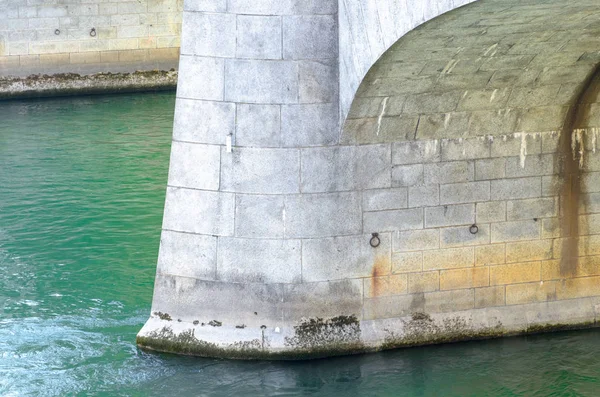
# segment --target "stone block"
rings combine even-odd
[[[267,105],[237,104],[237,118],[235,140],[235,145],[240,146],[275,147],[280,147],[282,143],[281,136],[281,117],[280,119],[281,107],[278,105]]]
[[[441,185],[440,188],[440,205],[453,204],[458,204],[475,202],[480,201],[486,201],[490,200],[490,182],[486,181],[482,181],[478,182],[472,182]]]
[[[282,24],[281,17],[274,16],[237,15],[237,37],[236,56],[239,58],[264,59],[282,59]]]
[[[426,141],[417,141],[397,142],[392,145],[392,163],[395,165],[401,165],[421,163],[428,163],[439,162],[441,158],[440,140],[428,140]],[[376,99],[380,101],[380,98],[364,98],[367,99]]]
[[[218,245],[217,278],[222,281],[245,283],[299,283],[302,279],[301,242],[296,240],[254,239],[232,238],[220,238]]]
[[[219,236],[233,236],[234,230],[234,211],[235,203],[233,194],[226,193],[194,190],[182,188],[168,187],[166,197],[163,228],[168,230]]]
[[[455,183],[473,181],[474,179],[474,163],[466,161],[459,161],[455,162],[448,162],[429,164],[424,164],[424,181],[426,185],[433,184]]]
[[[491,181],[491,196],[496,200],[520,199],[541,197],[542,191],[542,186],[541,177],[532,177],[528,178],[506,179]]]
[[[490,157],[490,141],[485,137],[476,137],[478,138],[458,139],[447,139],[443,140],[441,145],[442,161],[452,161],[467,160],[487,158]]]
[[[361,320],[362,316],[363,284],[361,279],[345,280],[296,284],[287,284],[283,285],[285,297],[282,301],[281,305],[283,313],[283,320],[290,322],[295,322],[302,318],[331,318],[341,316],[350,316],[354,315]]]
[[[395,188],[393,189],[388,189],[366,190],[363,193],[363,198],[362,205],[363,211],[372,211],[391,210],[407,208],[408,202],[408,192],[406,188]]]
[[[225,326],[232,327],[243,324],[250,327],[260,327],[265,321],[275,324],[280,323],[283,315],[281,303],[284,299],[283,284],[239,283],[234,283],[193,279],[159,274],[156,279],[152,312],[158,311],[169,314],[173,319],[181,319],[188,322],[198,321],[202,323],[207,323],[214,320],[220,322]],[[199,306],[204,309],[198,311]],[[216,295],[220,299],[215,299]]]
[[[557,286],[557,299],[560,300],[594,296],[600,296],[600,277],[595,276],[593,277],[588,277],[569,279],[565,280],[564,282]]]
[[[339,147],[306,149],[302,151],[301,190],[310,193],[385,188],[389,188],[391,184],[390,175],[390,145],[367,145],[365,146],[343,146]]]
[[[315,15],[309,16],[307,15],[283,16],[283,53],[284,59],[316,59],[337,58],[337,23],[336,18],[332,15]]]
[[[242,193],[271,194],[281,194],[298,193],[300,188],[300,151],[293,149],[247,148],[235,148],[230,154],[222,146],[221,161],[221,190]]]
[[[545,240],[538,240],[509,243],[506,244],[506,263],[535,261],[551,259],[553,254],[553,240],[547,239]]]
[[[364,231],[372,233],[375,232],[422,229],[423,227],[423,209],[418,208],[416,209],[410,209],[383,211],[371,212],[365,212],[363,216],[364,220]]]
[[[422,252],[409,252],[405,253],[392,253],[392,274],[403,273],[407,273],[422,272],[423,268],[423,257]]]
[[[402,274],[388,276],[367,278],[363,279],[364,287],[364,295],[365,299],[378,297],[407,294],[408,288],[408,275],[403,274]]]
[[[379,97],[356,97],[353,102],[347,118],[350,119],[377,118],[381,113],[383,109],[383,103],[385,98]],[[421,162],[420,160],[416,162]],[[386,106],[387,108],[387,101]]]
[[[521,283],[532,282],[541,280],[541,261],[533,262],[511,264],[507,264],[494,266],[490,266],[490,285],[500,285]]]
[[[179,81],[185,81],[187,84],[178,84],[177,98],[199,99],[221,101],[224,99],[224,59],[214,58],[206,58],[182,55],[180,58],[179,69]]]
[[[529,155],[525,157],[523,163],[521,163],[521,158],[517,157],[511,157],[506,159],[506,177],[511,178],[546,175],[550,175],[558,173],[558,164],[554,154],[541,154],[537,155]]]
[[[521,200],[513,200],[507,201],[507,220],[511,221],[516,220],[533,219],[548,218],[558,216],[558,202],[557,198],[551,197],[549,198],[544,198]]]
[[[423,254],[423,267],[424,271],[444,269],[451,269],[473,267],[474,265],[474,247],[466,247],[462,248],[443,249],[432,251],[425,251]]]
[[[414,294],[412,295],[398,295],[379,297],[364,300],[363,308],[364,318],[365,320],[369,320],[391,318],[399,318],[407,316],[417,311],[423,311],[423,294]]]
[[[181,53],[187,55],[205,56],[210,57],[231,58],[236,56],[236,18],[235,14],[217,13],[185,12],[182,24],[182,40]],[[144,35],[129,36],[132,37],[140,37]]]
[[[335,14],[337,10],[337,2],[334,0],[325,0],[317,2],[302,2],[295,0],[258,0],[251,2],[244,0],[229,0],[227,10],[230,12],[240,14],[271,15],[294,15]]]
[[[281,128],[283,145],[287,147],[318,146],[332,145],[337,143],[339,134],[338,127],[338,122],[337,105],[333,103],[328,104],[318,104],[286,105],[282,106],[281,113]]]
[[[425,208],[425,227],[429,228],[432,227],[457,226],[462,225],[471,225],[475,223],[475,204],[462,204],[460,205],[450,205]]]
[[[568,107],[564,106],[545,106],[526,109],[520,112],[520,120],[517,127],[520,131],[536,133],[537,132],[545,132],[560,131],[562,127],[567,114]]]
[[[506,305],[512,305],[525,304],[539,302],[544,302],[556,300],[556,291],[557,283],[552,281],[547,281],[545,282],[540,282],[509,285],[506,286]]]
[[[460,138],[464,137],[468,130],[469,124],[469,112],[450,112],[452,113],[438,114],[428,114],[420,116],[418,127],[416,133],[416,138],[422,140],[448,138]]]
[[[285,221],[287,237],[297,238],[331,237],[341,235],[359,235],[362,231],[362,217],[360,193],[328,193],[326,194],[313,194],[286,196],[285,201],[286,214]]]
[[[455,111],[459,101],[463,93],[459,91],[449,91],[447,92],[423,93],[408,96],[404,109],[404,113],[414,113],[418,114],[429,113],[445,113]]]
[[[588,172],[581,175],[581,191],[587,193],[600,192],[600,172]],[[561,180],[556,177],[551,181],[553,182],[552,186],[555,188],[559,187]],[[555,189],[551,189],[547,189],[551,191],[556,191]]]
[[[338,74],[337,63],[333,60],[321,60],[317,61],[302,61],[298,63],[299,73],[299,103],[333,103],[337,101],[338,85]]]
[[[472,136],[486,136],[493,141],[493,137],[502,134],[510,134],[515,133],[518,114],[514,109],[502,109],[498,110],[494,110],[472,111],[470,115],[468,132]]]
[[[236,197],[235,228],[235,235],[240,237],[257,238],[284,238],[284,196],[238,195]]]
[[[492,286],[494,287],[475,288],[475,308],[480,308],[501,306],[505,305],[505,286]]]
[[[412,251],[418,251],[436,249],[440,248],[440,234],[439,229],[426,229],[424,230],[415,230],[393,233],[393,247],[395,252]]]
[[[415,164],[413,165],[393,166],[392,171],[392,185],[395,187],[402,187],[419,185],[423,184],[423,164]]]
[[[425,305],[424,306],[426,313],[439,313],[463,311],[473,309],[474,305],[474,289],[462,289],[460,290],[443,291],[426,293],[424,296]]]
[[[462,111],[484,110],[489,109],[505,109],[511,90],[507,88],[503,88],[501,89],[494,89],[474,90],[468,91],[467,95],[463,96],[458,105],[457,110]]]
[[[475,248],[475,266],[484,266],[498,264],[504,264],[506,261],[506,253],[505,244],[492,244],[494,245],[479,246]]]
[[[470,226],[465,226],[445,228],[440,229],[441,236],[440,237],[440,243],[442,248],[479,245],[488,244],[490,243],[490,225],[478,225],[479,231],[475,234],[471,233]]]
[[[439,271],[432,271],[434,272],[409,273],[408,277],[408,290],[410,294],[435,291],[439,290]]]
[[[184,277],[208,280],[214,280],[216,276],[217,252],[217,237],[185,233],[180,233],[164,230],[161,235],[160,247],[156,272]]]
[[[236,112],[234,104],[178,98],[176,102],[173,135],[174,140],[219,145],[225,145],[227,136],[233,135],[235,126]]]
[[[506,220],[506,202],[500,201],[489,201],[491,202],[476,203],[476,222],[479,223],[502,222]]]
[[[485,287],[489,285],[489,267],[477,267],[475,268],[470,268],[446,270],[440,271],[440,290],[450,290],[470,288]]]
[[[169,171],[169,186],[191,188],[205,190],[219,190],[220,170],[220,147],[215,145],[210,145],[173,141],[171,148],[171,153]]]
[[[440,196],[439,192],[440,188],[439,185],[428,185],[424,186],[412,186],[408,188],[408,206],[412,208],[421,207],[436,206],[440,204]]]
[[[226,12],[227,8],[227,0],[196,0],[192,2],[184,2],[184,11],[208,12],[212,12],[219,13]]]
[[[516,134],[505,135],[494,138],[494,139],[491,145],[491,157],[501,157],[520,156],[522,154],[532,155],[541,153],[541,144],[542,140],[540,134],[536,134],[514,133]]]
[[[281,104],[298,103],[298,67],[296,62],[261,60],[227,59],[225,63],[225,101],[260,104]]]
[[[492,233],[491,242],[493,243],[540,239],[541,222],[537,222],[532,220],[527,221],[517,221],[498,223],[492,224]]]
[[[475,164],[475,180],[479,181],[482,180],[486,180],[501,179],[506,176],[505,172],[505,168],[506,158],[495,158],[491,159],[476,160]]]

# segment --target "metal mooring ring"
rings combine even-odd
[[[473,224],[469,229],[470,233],[473,234],[473,235],[478,233],[479,229],[479,227],[475,224]]]
[[[55,35],[60,35],[61,31],[58,29],[57,29],[54,31]]]
[[[370,241],[370,243],[371,247],[376,248],[380,246],[381,242],[380,238],[378,233],[372,233],[372,237]]]
[[[94,29],[93,27],[90,31],[90,33],[89,33],[91,37],[95,37],[97,34],[95,27]]]

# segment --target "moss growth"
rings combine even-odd
[[[153,314],[161,319],[161,320],[172,321],[172,320],[171,316],[167,313],[158,312],[154,312]]]

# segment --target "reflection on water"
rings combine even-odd
[[[411,349],[368,355],[298,363],[238,362],[149,354],[137,350],[134,339],[149,313],[167,173],[174,100],[173,94],[147,94],[0,103],[0,326],[0,396],[267,396],[580,396],[597,396],[600,389],[600,331],[588,331]]]

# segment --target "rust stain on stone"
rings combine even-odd
[[[371,276],[371,296],[376,297],[381,296],[388,287],[389,280],[385,277],[391,275],[391,262],[389,258],[385,256],[377,256],[372,267]]]
[[[600,66],[599,64],[583,84],[580,93],[569,109],[562,131],[559,144],[559,153],[560,169],[562,176],[562,183],[557,194],[560,194],[561,212],[560,224],[562,240],[560,267],[560,274],[564,277],[572,277],[577,275],[579,264],[579,237],[580,233],[579,216],[579,209],[586,197],[581,194],[581,171],[580,166],[584,150],[583,139],[578,139],[576,132],[588,126],[590,108],[589,104],[595,102],[600,92],[600,82],[598,78],[600,74]]]

